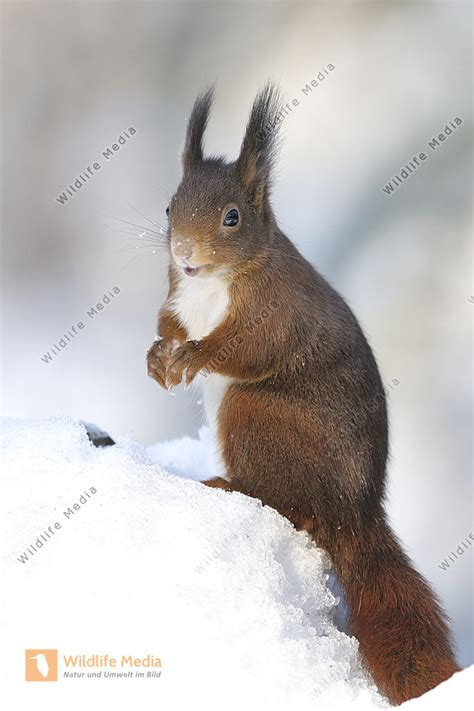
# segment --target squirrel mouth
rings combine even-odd
[[[201,267],[193,267],[187,266],[183,268],[183,272],[188,276],[194,276],[200,271]]]

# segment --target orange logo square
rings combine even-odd
[[[26,681],[57,681],[58,677],[58,651],[54,649],[29,649],[25,651],[25,677]]]

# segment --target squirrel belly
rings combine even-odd
[[[147,355],[148,373],[165,389],[197,378],[202,386],[205,407],[222,453],[223,476],[204,483],[260,499],[311,535],[316,544],[329,553],[350,609],[350,629],[359,641],[362,658],[380,689],[395,704],[425,693],[458,670],[446,618],[427,582],[415,571],[388,524],[384,506],[388,437],[388,423],[385,393],[374,355],[355,316],[339,293],[307,262],[278,226],[270,202],[272,168],[274,164],[280,97],[271,83],[256,96],[238,159],[230,164],[222,158],[204,158],[202,140],[211,104],[211,90],[197,98],[190,118],[183,155],[183,178],[169,205],[170,289],[158,319],[159,338]]]

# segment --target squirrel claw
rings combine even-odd
[[[155,380],[161,387],[166,388],[165,380],[166,368],[167,361],[169,356],[163,348],[162,340],[155,340],[146,355],[148,376]]]
[[[166,382],[169,388],[180,384],[184,375],[185,379],[185,387],[188,388],[198,372],[202,369],[202,365],[200,357],[200,344],[196,341],[188,341],[178,348],[170,358],[166,372]]]

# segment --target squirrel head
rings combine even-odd
[[[280,94],[273,84],[267,83],[255,98],[238,159],[230,164],[220,157],[203,158],[203,135],[208,121],[213,95],[212,87],[197,97],[189,121],[182,158],[183,174],[181,182],[168,207],[170,249],[174,265],[188,276],[203,277],[233,273],[247,267],[270,239],[275,222],[270,204],[271,175],[278,145],[278,114],[280,106]]]

